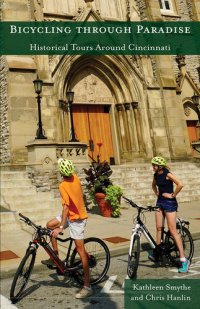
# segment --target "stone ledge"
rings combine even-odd
[[[32,57],[22,56],[6,56],[7,62],[8,63],[8,67],[11,71],[13,69],[24,70],[29,70],[35,71],[36,69],[36,65]]]

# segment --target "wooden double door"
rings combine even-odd
[[[100,155],[100,160],[103,161],[105,160],[111,163],[114,159],[112,138],[110,120],[110,116],[109,112],[110,106],[96,105],[83,105],[73,104],[73,117],[75,132],[76,137],[79,141],[84,142],[88,145],[88,151],[90,156],[96,160],[99,153]],[[101,144],[103,145],[101,147],[97,146]]]
[[[196,123],[197,125],[197,121],[187,121],[187,126],[189,138],[190,143],[194,142],[192,141],[197,141],[198,139],[198,135],[197,128]],[[192,154],[193,156],[195,152],[193,148],[192,150]]]

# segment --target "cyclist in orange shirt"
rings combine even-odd
[[[75,168],[71,161],[62,158],[58,160],[58,167],[60,172],[63,177],[63,181],[59,184],[59,189],[61,197],[63,209],[62,210],[62,214],[51,220],[47,224],[47,228],[51,229],[53,230],[51,234],[52,236],[51,240],[52,246],[56,254],[58,255],[58,247],[56,238],[60,232],[67,227],[69,227],[70,233],[71,238],[73,238],[76,246],[77,251],[79,254],[82,262],[84,273],[84,287],[76,294],[76,298],[84,298],[89,296],[93,294],[90,284],[89,268],[88,263],[88,256],[84,246],[84,229],[86,225],[87,219],[87,213],[84,202],[81,184],[79,179],[74,172]],[[53,260],[50,259],[41,261],[45,265],[54,265]]]

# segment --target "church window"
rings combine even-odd
[[[167,12],[165,11],[169,12],[173,12],[173,8],[172,1],[170,0],[159,0],[159,1],[161,12]]]

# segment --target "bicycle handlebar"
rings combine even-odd
[[[19,212],[19,216],[24,220],[21,221],[23,221],[27,224],[35,228],[36,230],[40,231],[41,234],[46,235],[50,237],[51,237],[51,234],[52,230],[47,228],[42,228],[41,226],[37,225],[34,223],[27,217],[20,213]],[[63,235],[63,233],[61,232],[58,234]]]
[[[152,211],[156,211],[160,208],[156,206],[151,206],[143,207],[139,206],[133,202],[133,201],[128,198],[124,196],[121,197],[128,202],[131,206],[138,209],[139,210]]]
[[[39,227],[41,226],[38,226],[34,223],[27,217],[20,213],[19,214],[19,215],[23,220],[25,223],[36,228],[37,229],[41,228]]]

